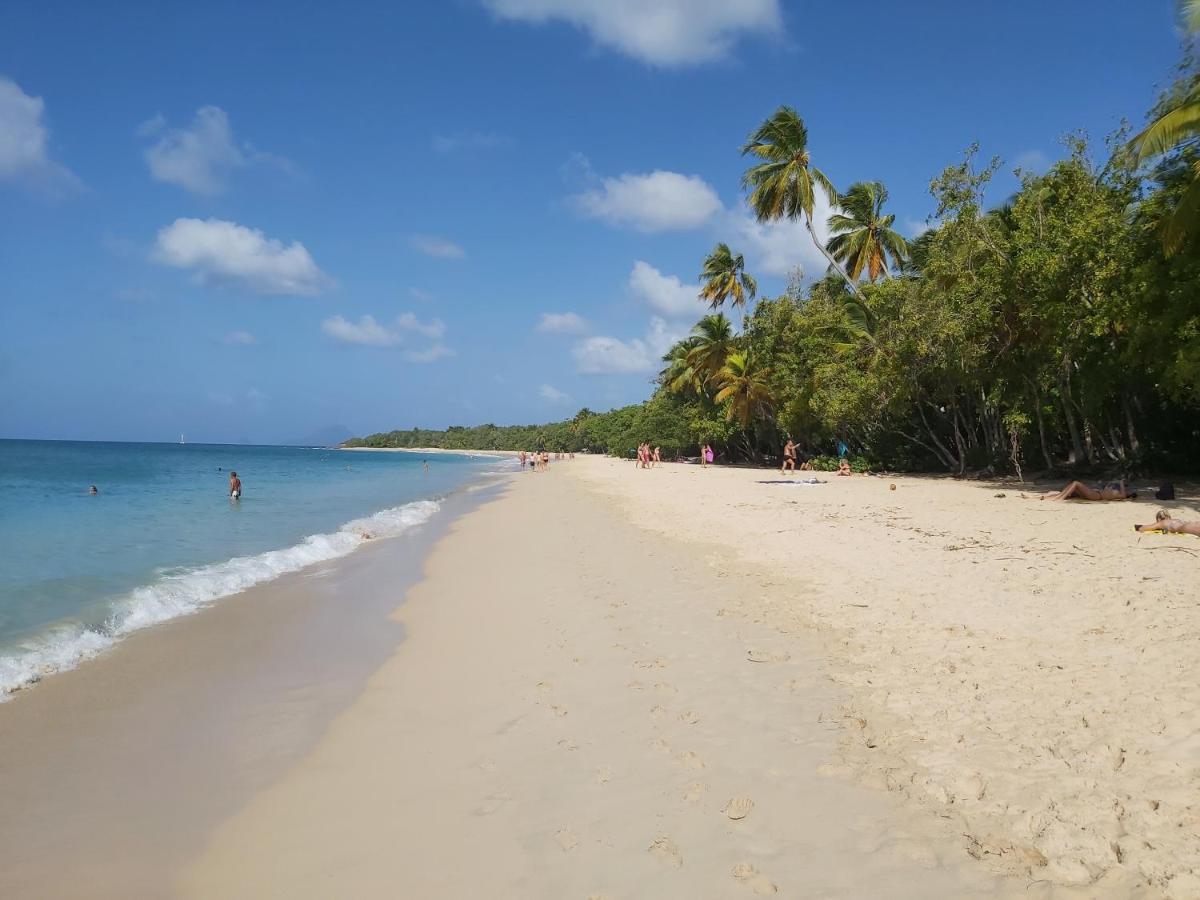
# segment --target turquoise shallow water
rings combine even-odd
[[[365,539],[397,535],[419,526],[437,512],[440,497],[484,479],[506,465],[493,459],[431,455],[427,472],[420,456],[402,453],[357,453],[311,448],[0,440],[0,695],[106,648],[127,632],[191,612],[212,601],[311,564],[352,553]],[[234,503],[228,496],[229,471],[236,470],[243,482],[243,497]],[[88,495],[94,483],[100,494]]]

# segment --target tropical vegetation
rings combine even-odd
[[[1081,133],[1067,134],[1060,159],[1042,173],[1016,169],[1020,189],[998,203],[989,203],[989,188],[1003,161],[983,158],[974,144],[929,181],[933,212],[927,229],[908,241],[896,231],[885,185],[865,178],[840,193],[809,155],[807,127],[797,111],[783,105],[756,128],[742,148],[749,207],[760,221],[801,220],[829,264],[815,280],[795,279],[781,295],[762,298],[741,254],[721,242],[703,262],[697,314],[709,307],[690,335],[668,350],[648,402],[599,414],[584,409],[569,421],[527,428],[450,429],[446,432],[396,432],[364,439],[376,444],[591,450],[624,454],[645,439],[661,445],[667,455],[693,455],[706,442],[727,459],[761,460],[776,453],[789,435],[810,455],[827,459],[841,446],[864,465],[890,469],[1012,472],[1088,469],[1116,472],[1200,469],[1200,71],[1188,42],[1176,82],[1149,113],[1147,127],[1134,135],[1122,127],[1100,146]],[[830,202],[829,241],[820,241],[814,221],[820,195]],[[1200,1],[1180,3],[1187,26],[1200,29]],[[726,303],[740,312],[740,330],[722,312]]]

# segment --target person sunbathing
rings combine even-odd
[[[1189,522],[1174,518],[1168,510],[1158,510],[1154,524],[1145,525],[1135,524],[1134,529],[1139,532],[1146,533],[1154,533],[1187,534],[1200,536],[1200,521],[1193,521]]]
[[[849,463],[844,457],[840,459],[836,473],[837,476],[851,476],[853,473]]]
[[[1115,501],[1136,499],[1137,491],[1127,489],[1124,480],[1116,484],[1111,483],[1100,488],[1095,489],[1077,480],[1072,482],[1060,491],[1049,491],[1039,499],[1061,500],[1076,499],[1092,501]]]

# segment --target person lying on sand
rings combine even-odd
[[[1072,482],[1060,491],[1050,491],[1043,495],[1041,499],[1059,500],[1076,499],[1092,501],[1114,501],[1136,499],[1137,491],[1127,489],[1124,479],[1115,484],[1110,483],[1098,489],[1086,485],[1077,480]]]
[[[1200,521],[1185,521],[1173,518],[1169,510],[1159,510],[1156,514],[1155,523],[1145,525],[1135,524],[1134,529],[1139,532],[1148,533],[1158,532],[1163,533],[1200,535]]]

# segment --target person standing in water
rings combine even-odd
[[[236,472],[231,470],[229,482],[230,494],[230,499],[239,500],[242,492],[242,484]]]
[[[426,477],[429,472],[429,464],[428,460],[423,460],[422,464],[423,466],[423,473]]]

